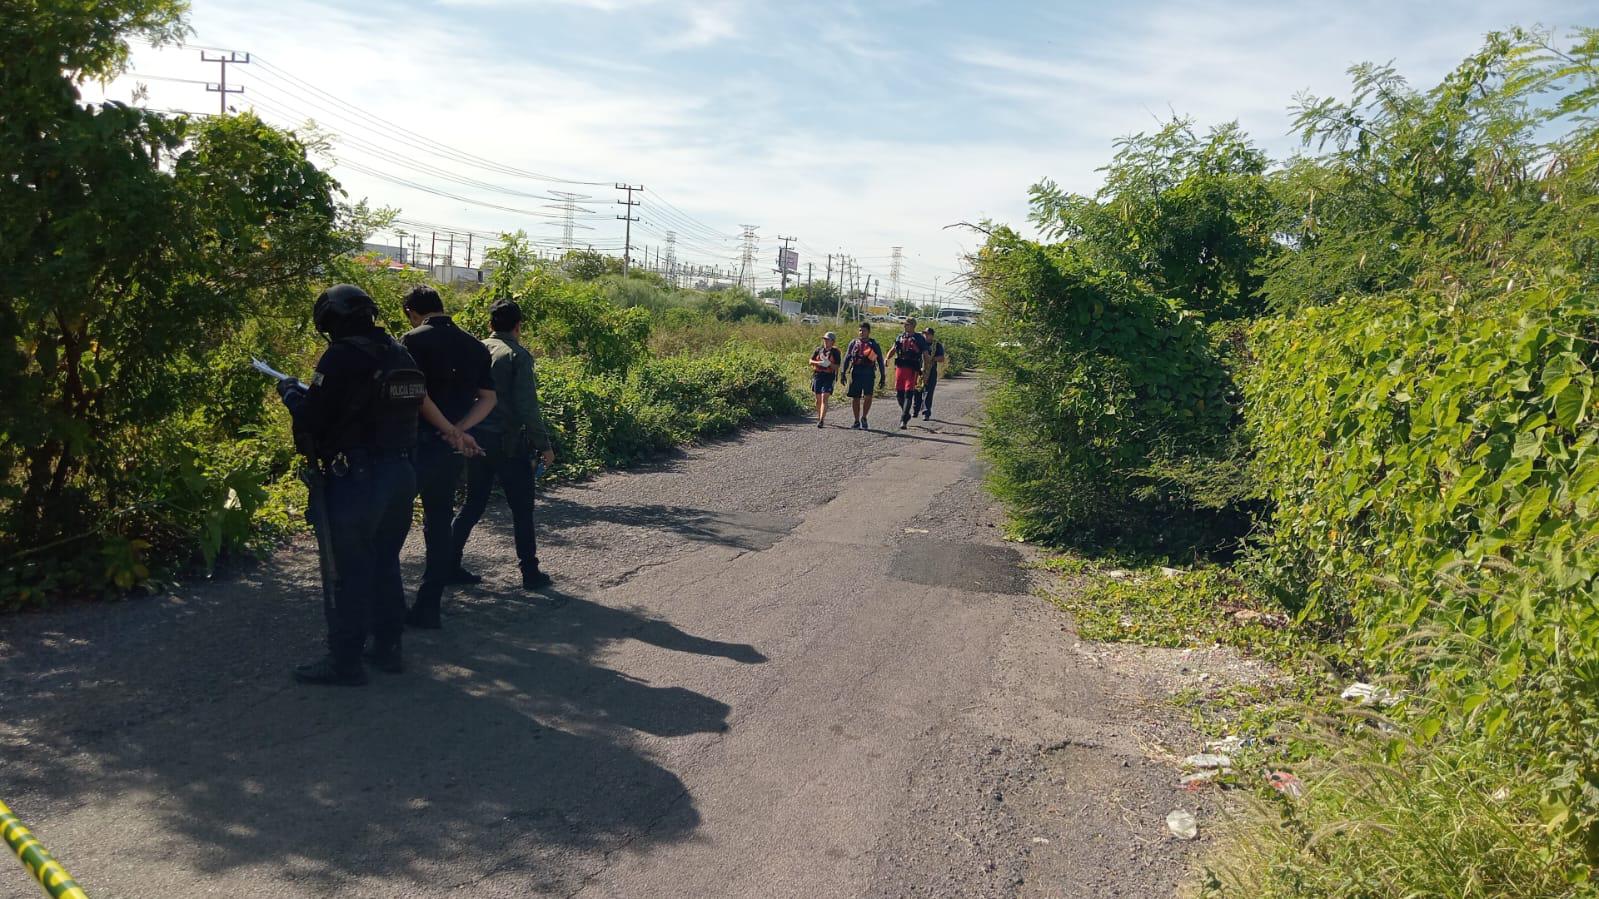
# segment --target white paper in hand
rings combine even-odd
[[[261,359],[253,357],[251,361],[252,367],[259,372],[279,381],[291,377],[275,369]],[[303,389],[307,386],[302,382],[295,380]]]

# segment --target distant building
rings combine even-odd
[[[434,280],[442,283],[454,285],[465,284],[481,284],[484,279],[483,269],[479,268],[453,265],[434,265],[431,271],[431,275]]]
[[[409,264],[408,255],[406,247],[372,243],[363,243],[362,252],[376,254],[386,259],[403,264]]]

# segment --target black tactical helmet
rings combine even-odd
[[[344,320],[356,314],[365,313],[369,316],[375,316],[376,304],[362,289],[353,285],[341,284],[328,288],[319,295],[313,309],[313,323],[319,332],[330,333]]]

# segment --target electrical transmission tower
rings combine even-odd
[[[676,276],[676,265],[675,248],[677,237],[676,232],[668,230],[665,236],[664,260],[665,274],[669,284],[677,287]]]
[[[892,248],[890,276],[890,283],[889,302],[890,306],[894,305],[901,297],[900,287],[902,271],[903,255],[903,247],[896,246]]]
[[[738,282],[740,286],[746,286],[746,278],[749,289],[754,290],[755,273],[754,266],[758,250],[758,237],[756,233],[759,225],[741,225],[742,246],[740,272]]]
[[[568,251],[574,249],[574,231],[579,228],[592,231],[592,226],[577,224],[575,215],[580,211],[591,214],[592,210],[582,209],[577,205],[579,201],[590,199],[590,196],[563,191],[550,191],[551,195],[561,202],[553,206],[562,212],[561,226],[562,230],[562,249]]]

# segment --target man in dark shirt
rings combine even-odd
[[[881,347],[871,336],[871,325],[863,321],[859,327],[858,337],[851,341],[844,355],[844,367],[849,376],[847,395],[851,398],[855,421],[851,429],[869,429],[868,418],[875,390],[874,375],[886,381],[886,369]]]
[[[932,412],[932,403],[939,376],[939,368],[946,360],[944,345],[935,338],[935,332],[932,327],[928,327],[922,332],[930,347],[924,358],[924,366],[923,385],[920,396],[920,404],[923,420],[930,420]]]
[[[488,351],[479,341],[457,327],[444,310],[441,296],[432,287],[416,286],[403,298],[403,310],[414,327],[401,340],[426,378],[428,397],[450,423],[463,432],[469,431],[493,410],[496,401]],[[431,429],[423,430],[414,459],[418,491],[422,504],[426,561],[421,585],[405,621],[409,627],[439,629],[442,593],[447,583],[473,583],[477,579],[460,575],[451,535],[455,496],[463,468],[463,458]]]

